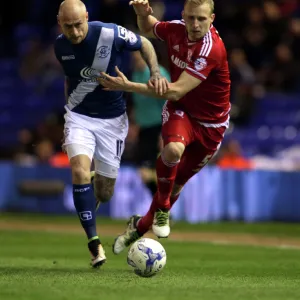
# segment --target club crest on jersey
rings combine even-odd
[[[206,68],[207,66],[207,60],[204,58],[198,58],[195,62],[195,69],[198,71],[200,71]]]
[[[176,51],[179,52],[180,48],[179,49],[179,45],[176,45],[172,48]]]
[[[99,58],[105,58],[110,54],[111,50],[109,46],[100,46],[99,48],[98,46],[96,53]]]
[[[100,72],[92,68],[86,67],[84,68],[80,71],[81,78],[82,77],[86,79],[96,78],[100,76]]]
[[[178,67],[182,69],[185,69],[187,65],[187,63],[181,60],[173,55],[171,57],[172,62]]]

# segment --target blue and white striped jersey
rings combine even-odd
[[[63,68],[65,74],[69,79],[68,100],[67,107],[74,112],[92,117],[105,119],[118,117],[124,113],[126,108],[125,100],[121,91],[103,91],[97,80],[102,71],[116,77],[115,68],[117,65],[122,72],[122,58],[124,50],[133,51],[140,50],[141,46],[141,37],[119,25],[97,22],[88,22],[88,32],[86,38],[79,44],[73,44],[63,35],[59,35],[56,40],[54,47],[56,56]]]

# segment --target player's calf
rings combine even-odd
[[[112,178],[106,177],[96,173],[94,179],[94,192],[96,197],[98,201],[100,201],[104,203],[110,201],[114,193],[114,188],[116,180],[116,178]]]
[[[98,210],[101,203],[100,199],[97,198],[95,194],[94,180],[95,176],[95,171],[91,171],[90,174],[91,181],[91,185],[93,189],[96,201],[96,211]]]
[[[95,173],[95,171],[90,172],[91,178],[91,182],[94,190],[94,194],[96,199],[96,209],[97,211],[101,203],[109,202],[112,197],[114,192],[114,188],[116,179],[114,178],[108,178]]]

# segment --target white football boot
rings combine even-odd
[[[134,242],[142,237],[137,230],[137,223],[140,218],[141,220],[141,216],[137,215],[135,215],[131,217],[127,223],[127,228],[125,232],[116,238],[112,247],[112,250],[114,254],[118,254],[122,252],[125,248],[129,246]]]
[[[152,226],[152,230],[155,235],[159,238],[166,238],[169,236],[170,232],[170,223],[169,219],[170,213],[169,211],[166,212],[161,210],[157,210],[154,215],[154,218]]]
[[[99,267],[106,262],[106,259],[105,252],[101,244],[99,239],[94,239],[96,240],[93,240],[88,243],[88,247],[92,258],[91,259],[91,264],[93,268],[97,268]]]

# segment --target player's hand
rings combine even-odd
[[[101,72],[102,77],[100,78],[98,78],[98,82],[104,87],[103,90],[108,91],[125,91],[129,84],[129,81],[125,75],[119,70],[117,66],[115,68],[117,75],[116,77],[111,76],[104,72]]]
[[[135,11],[136,15],[146,17],[149,15],[150,15],[153,13],[153,9],[150,6],[148,0],[134,0],[129,2],[129,5],[132,5]]]
[[[167,79],[160,74],[158,73],[156,74],[151,76],[148,82],[148,86],[156,90],[154,91],[161,96],[168,91],[169,87],[169,83]]]

